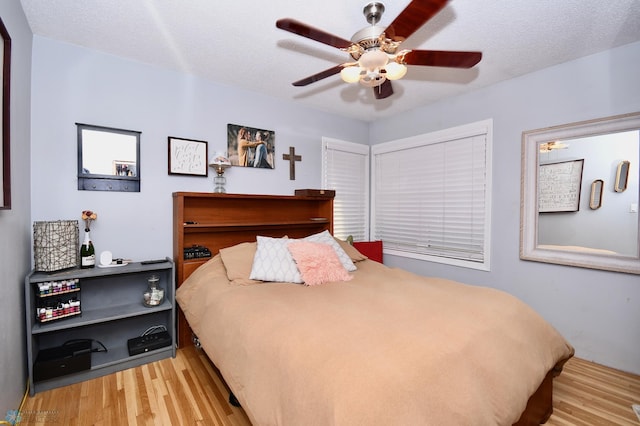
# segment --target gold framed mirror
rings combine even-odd
[[[630,162],[625,160],[619,163],[616,171],[616,175],[614,187],[614,191],[619,193],[623,192],[627,189],[628,181],[629,174]]]
[[[589,204],[590,209],[594,210],[599,209],[602,205],[602,200],[604,181],[601,179],[597,179],[592,182],[591,187],[590,199]]]

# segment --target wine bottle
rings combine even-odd
[[[88,228],[85,228],[85,238],[80,250],[81,268],[91,268],[95,267],[96,260],[95,251],[93,244],[90,237],[90,233]]]

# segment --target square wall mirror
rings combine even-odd
[[[521,246],[520,259],[628,273],[640,274],[640,220],[637,209],[640,194],[638,165],[640,161],[640,112],[626,114],[522,132]],[[615,180],[615,185],[604,184]]]
[[[104,191],[140,192],[140,132],[85,124],[77,123],[78,149],[78,190]]]

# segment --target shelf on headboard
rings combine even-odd
[[[183,225],[185,233],[198,232],[221,232],[239,228],[250,229],[258,228],[262,229],[269,228],[305,227],[316,227],[320,224],[328,224],[331,222],[326,217],[321,220],[312,220],[269,222],[242,223],[234,222],[204,223],[199,223],[195,224],[191,223]]]
[[[199,245],[207,247],[214,256],[223,248],[244,242],[255,241],[257,235],[276,237],[288,236],[292,238],[298,238],[326,230],[333,232],[333,197],[328,197],[233,194],[185,192],[175,192],[173,196],[173,250],[176,274],[176,285],[179,286],[192,272],[209,259],[184,259],[184,248]],[[179,344],[183,346],[191,344],[191,333],[181,312],[179,310],[178,336]]]

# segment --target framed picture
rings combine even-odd
[[[171,175],[188,175],[208,177],[208,143],[205,141],[186,139],[174,137],[168,137],[168,173]]]
[[[539,168],[538,187],[538,213],[553,212],[574,212],[579,210],[581,188],[582,174],[584,159],[568,161],[546,164],[541,164]]]
[[[270,130],[259,129],[246,126],[232,124],[228,124],[227,128],[228,152],[228,157],[233,167],[234,166],[275,169],[274,152],[275,154],[275,132]]]
[[[10,99],[11,49],[11,39],[7,30],[0,18],[0,46],[1,70],[0,83],[2,88],[1,95],[2,98],[0,103],[2,110],[0,122],[0,138],[2,139],[0,153],[0,187],[2,187],[2,193],[0,197],[0,209],[11,209],[11,203],[10,144]]]
[[[123,160],[114,160],[112,164],[112,174],[116,176],[137,176],[137,172],[136,167],[137,166],[136,162]]]

